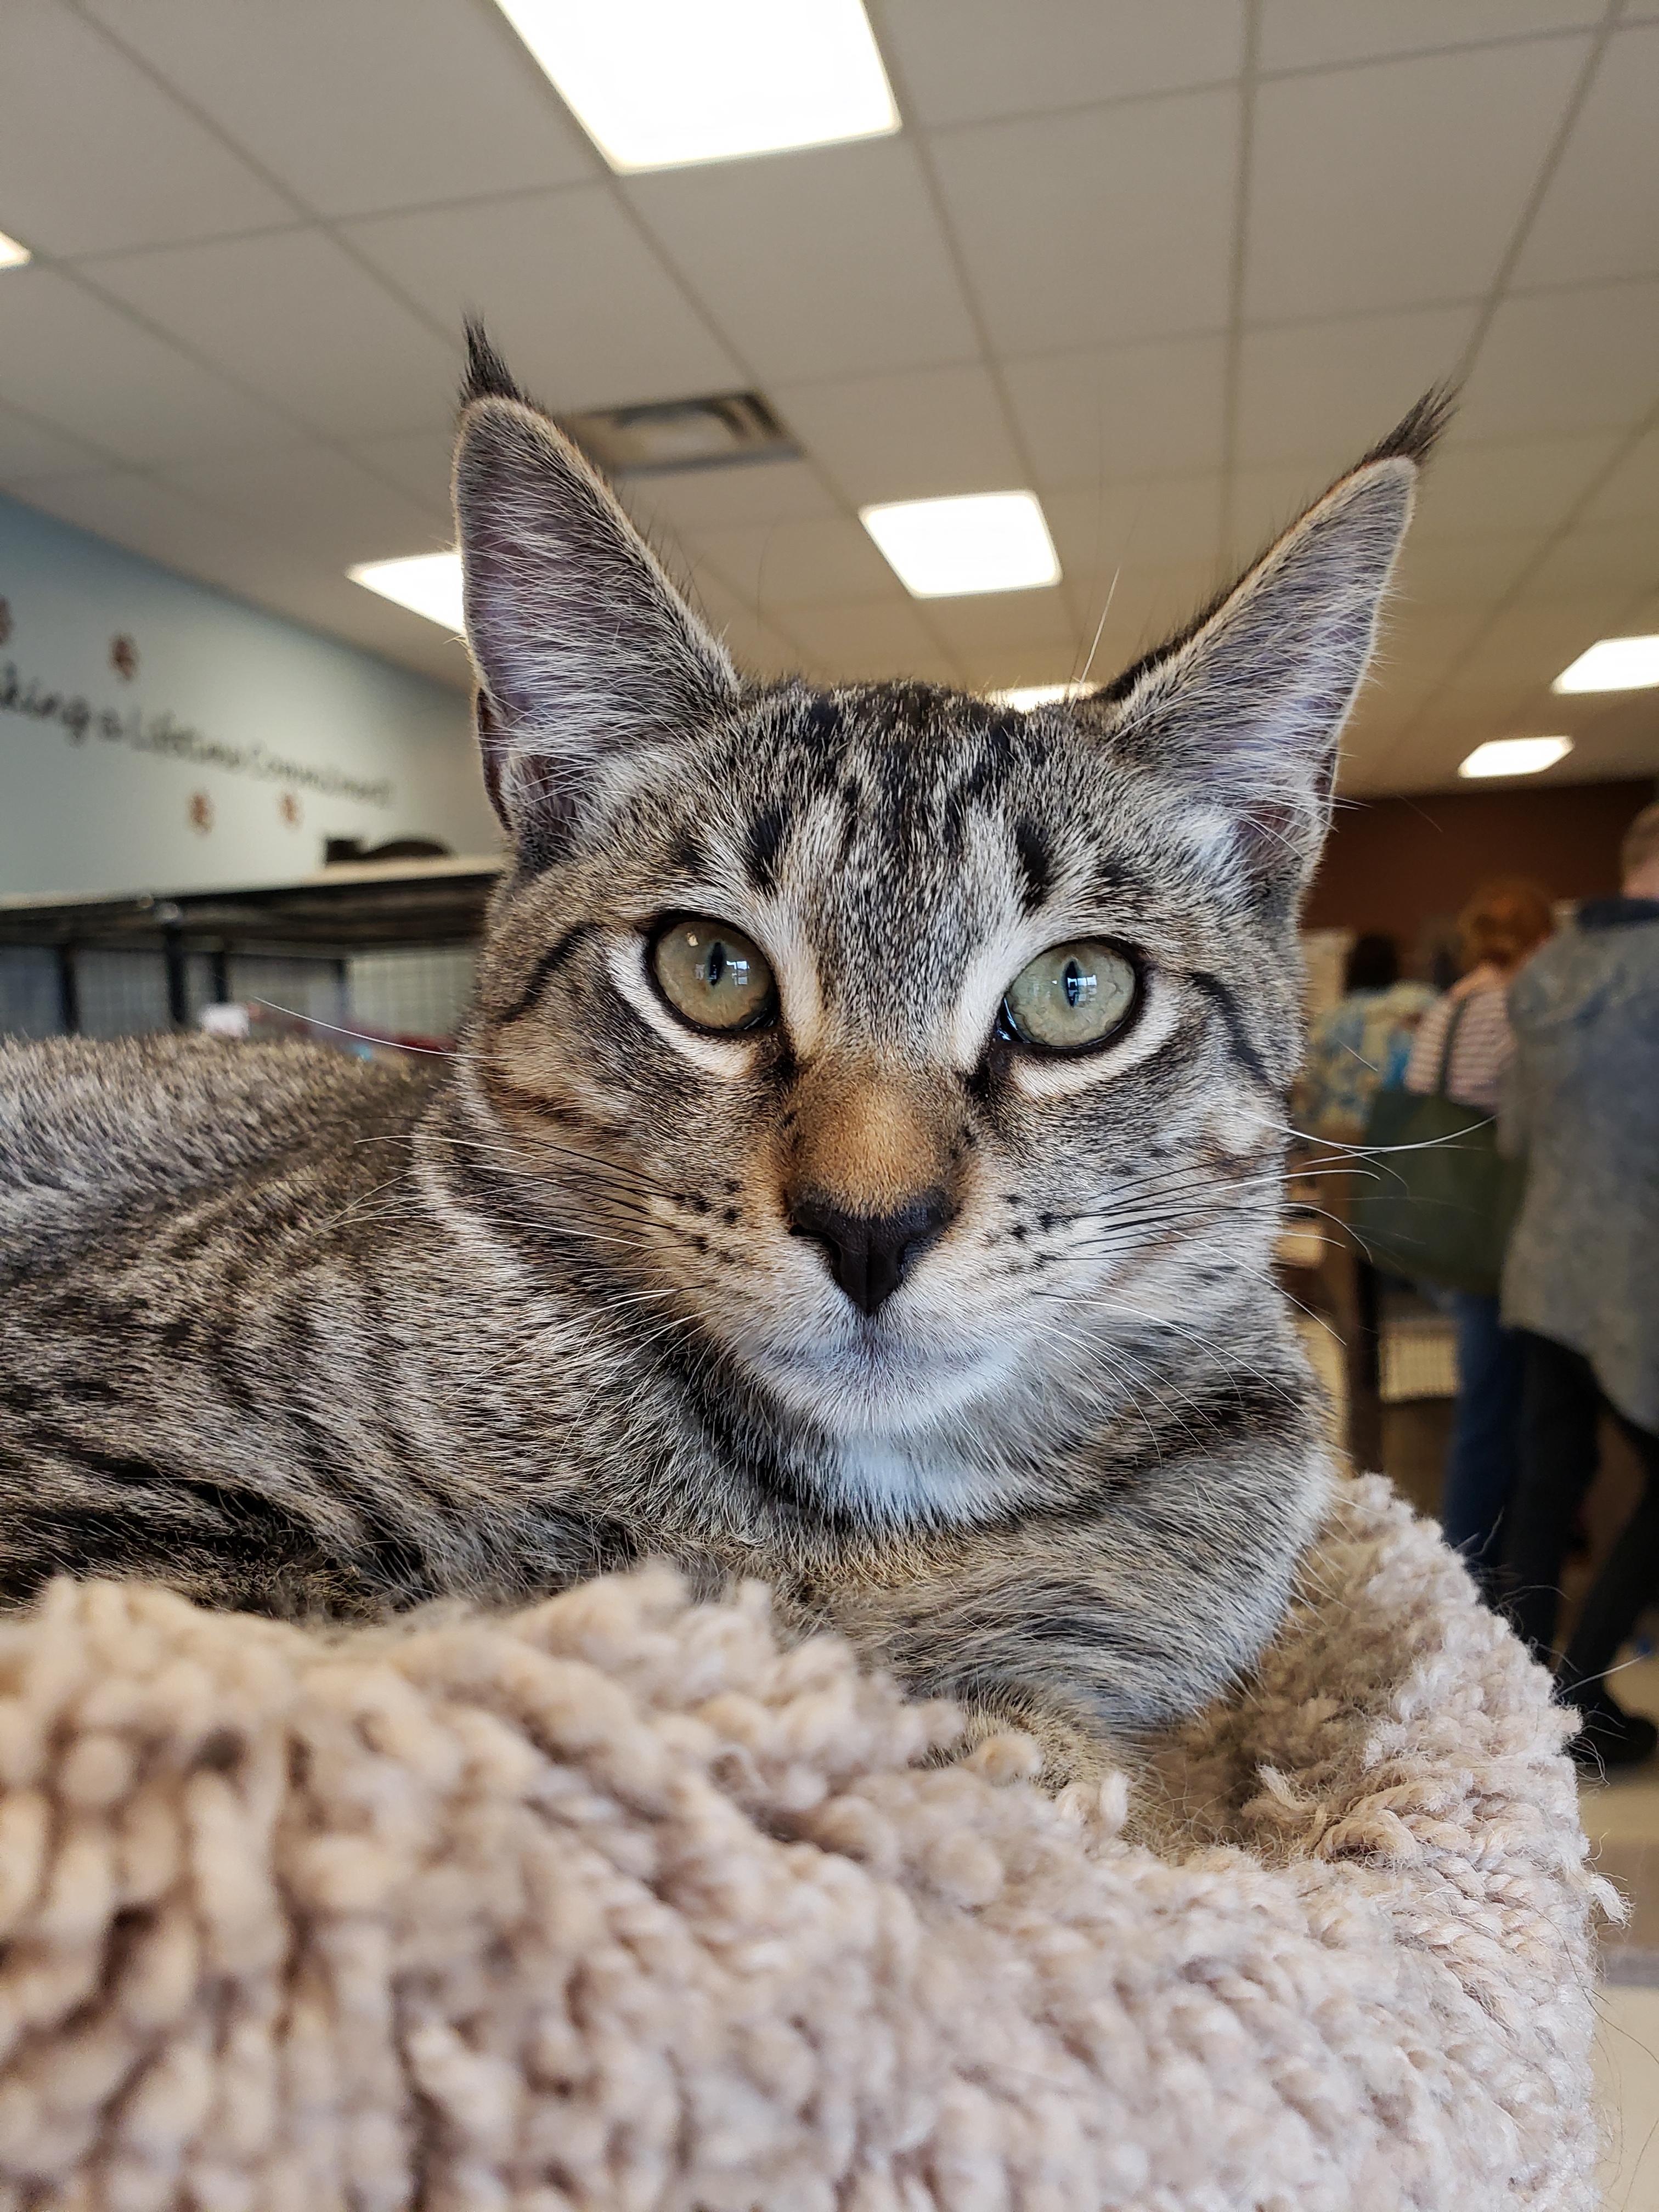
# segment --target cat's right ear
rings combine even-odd
[[[737,697],[738,678],[725,650],[685,602],[595,471],[570,441],[517,390],[480,330],[469,326],[469,356],[454,471],[454,502],[464,570],[467,637],[480,684],[476,715],[485,779],[492,802],[526,862],[541,866],[557,853],[565,827],[628,757],[708,720]]]

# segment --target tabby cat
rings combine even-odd
[[[762,1576],[793,1627],[832,1625],[908,1684],[1059,1730],[1147,1730],[1195,1706],[1247,1666],[1277,1623],[1328,1481],[1315,1391],[1272,1271],[1287,1085],[1299,1057],[1297,905],[1325,832],[1334,756],[1440,408],[1425,401],[1187,630],[1089,699],[1021,713],[929,684],[744,683],[590,467],[474,335],[454,477],[484,775],[514,853],[490,916],[475,1004],[454,1056],[388,1071],[319,1050],[188,1039],[15,1046],[0,1055],[0,1595],[24,1601],[52,1573],[155,1577],[210,1604],[295,1616],[370,1617],[445,1593],[503,1603],[661,1555],[704,1584]]]

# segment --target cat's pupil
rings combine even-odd
[[[1074,1009],[1086,995],[1086,983],[1076,958],[1068,960],[1064,973],[1064,987],[1068,1005]]]
[[[707,971],[708,983],[711,989],[718,987],[726,966],[726,956],[724,945],[717,940],[711,946],[708,953]]]

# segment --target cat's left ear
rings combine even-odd
[[[1312,873],[1328,827],[1340,737],[1372,652],[1383,595],[1408,522],[1419,469],[1450,411],[1449,395],[1430,393],[1393,434],[1321,498],[1189,630],[1136,666],[1111,687],[1113,745],[1182,787],[1188,811],[1205,823],[1217,864],[1263,891],[1298,890]]]
[[[526,863],[540,866],[556,854],[568,823],[627,757],[703,724],[738,696],[738,680],[726,652],[678,591],[597,472],[558,428],[520,394],[480,331],[472,326],[454,475],[455,510],[464,568],[467,637],[480,681],[477,726],[489,796]]]

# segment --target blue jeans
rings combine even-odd
[[[1453,1431],[1444,1471],[1441,1518],[1445,1540],[1462,1553],[1484,1596],[1493,1599],[1501,1549],[1498,1529],[1518,1480],[1521,1405],[1525,1359],[1523,1335],[1501,1325],[1498,1297],[1456,1291],[1445,1295],[1456,1324],[1458,1389]]]

